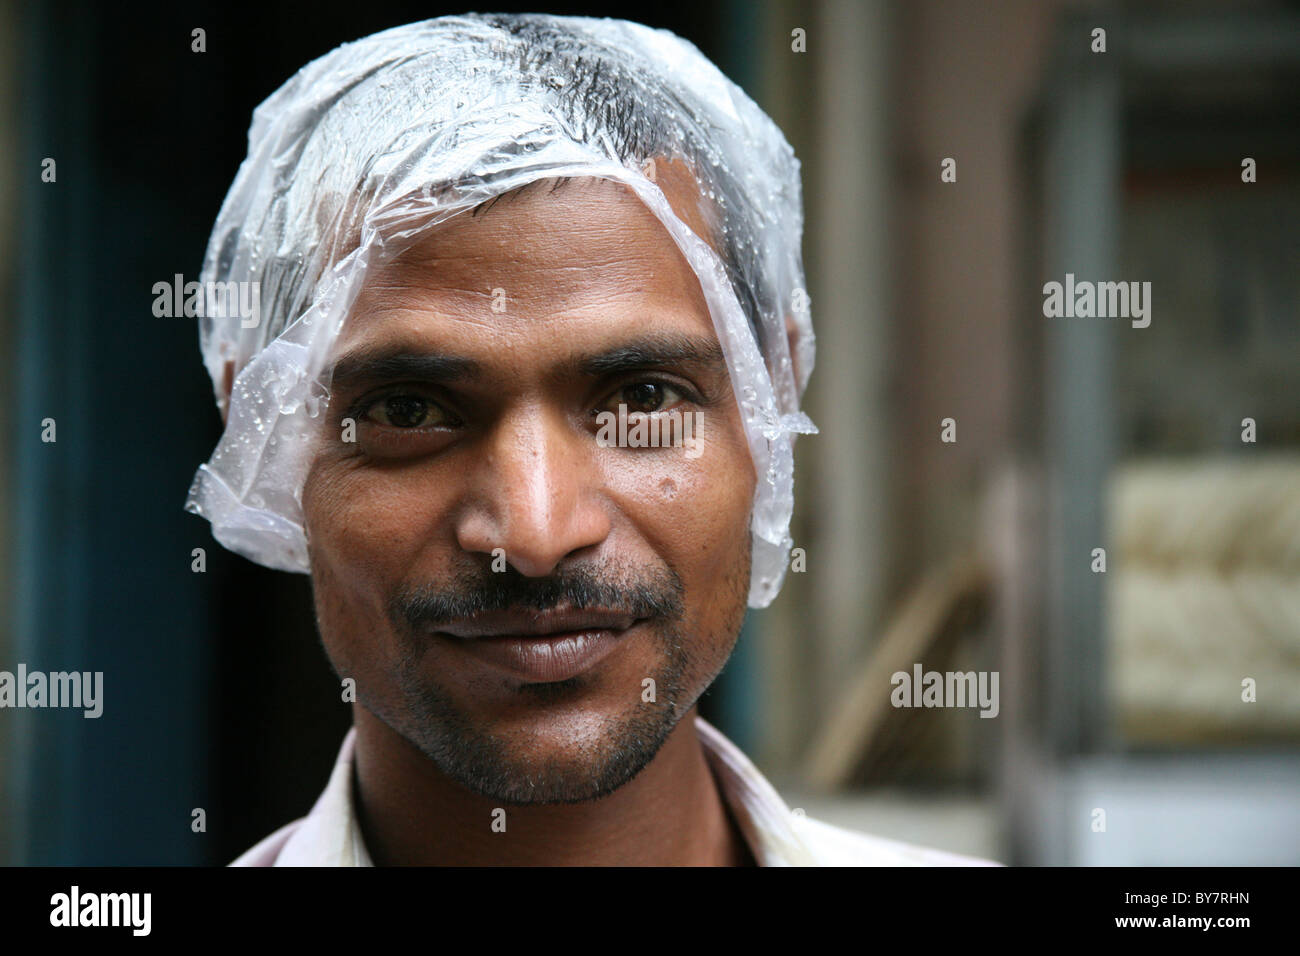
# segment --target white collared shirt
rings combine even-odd
[[[724,799],[759,866],[906,866],[999,865],[990,861],[930,849],[847,830],[791,811],[757,768],[734,744],[705,720],[696,717],[697,732]],[[233,861],[230,866],[373,866],[354,810],[352,780],[356,730],[352,727],[346,735],[326,788],[308,815],[277,830]]]

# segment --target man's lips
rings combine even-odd
[[[582,610],[520,611],[491,612],[438,627],[434,634],[452,641],[466,653],[525,682],[550,683],[569,679],[595,666],[617,647],[625,635],[638,621],[634,616],[610,611],[586,609]]]
[[[512,611],[488,612],[466,619],[437,627],[436,632],[466,639],[513,637],[540,637],[575,632],[598,630],[625,630],[637,621],[634,616],[612,611],[592,609],[554,609],[545,611],[516,610]]]

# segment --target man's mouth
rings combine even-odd
[[[557,609],[538,611],[526,609],[485,613],[436,627],[434,635],[453,642],[466,653],[527,683],[551,683],[567,680],[592,668],[613,651],[639,620],[631,614],[595,609]]]

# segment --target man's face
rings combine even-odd
[[[750,567],[749,521],[755,476],[735,398],[698,280],[660,223],[625,186],[580,178],[555,190],[542,183],[477,215],[456,217],[396,258],[371,271],[336,347],[330,412],[302,495],[319,627],[335,671],[356,681],[359,702],[418,748],[447,776],[476,792],[510,803],[580,802],[612,792],[640,771],[722,668],[734,645],[745,609]],[[623,405],[629,430],[655,416],[668,434],[666,412],[699,413],[695,449],[665,439],[656,447],[609,446],[600,429]],[[691,221],[684,192],[661,182],[680,215]]]

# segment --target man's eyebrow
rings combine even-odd
[[[677,366],[697,366],[709,371],[726,371],[725,355],[715,339],[682,335],[665,335],[626,344],[596,355],[581,358],[575,364],[581,373],[595,377],[650,368],[663,368]]]
[[[334,364],[331,374],[331,389],[345,390],[388,381],[405,380],[441,384],[480,377],[483,371],[482,366],[473,359],[436,353],[421,353],[404,346],[360,348],[344,355]],[[594,355],[581,356],[565,364],[569,371],[595,378],[646,369],[692,366],[713,372],[725,372],[726,362],[721,347],[715,339],[669,334],[628,343]]]
[[[345,354],[334,364],[331,377],[331,388],[346,389],[372,383],[402,379],[433,383],[444,383],[477,376],[480,372],[480,365],[471,359],[434,353],[418,353],[404,347],[361,349]]]

